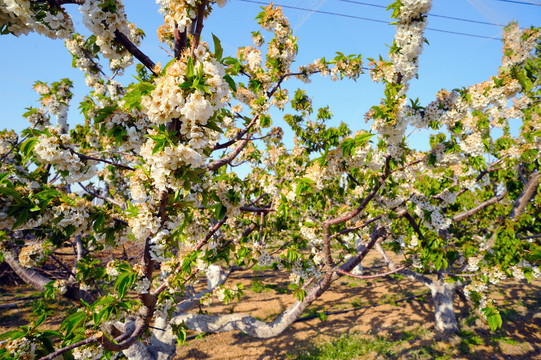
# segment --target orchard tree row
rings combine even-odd
[[[396,33],[388,55],[370,58],[339,53],[331,60],[323,58],[293,69],[298,41],[279,7],[265,6],[255,20],[261,29],[252,33],[254,42],[238,49],[237,54],[224,54],[218,35],[202,42],[205,19],[225,4],[225,0],[158,0],[165,21],[157,31],[161,42],[171,50],[171,60],[162,66],[143,54],[138,47],[144,32],[127,20],[121,0],[0,0],[0,27],[4,36],[19,36],[35,32],[64,43],[76,66],[84,73],[88,93],[78,105],[84,122],[67,118],[74,84],[68,79],[33,85],[41,104],[23,114],[30,125],[20,134],[7,130],[0,131],[0,256],[25,282],[56,300],[68,299],[77,306],[56,331],[41,329],[45,316],[1,336],[0,359],[58,359],[71,353],[76,360],[110,358],[121,352],[129,359],[172,359],[178,340],[184,340],[187,329],[204,332],[241,331],[251,336],[266,338],[280,334],[341,277],[372,278],[398,273],[425,284],[433,294],[436,328],[444,333],[459,331],[452,304],[455,292],[469,300],[493,330],[502,325],[496,302],[487,296],[488,286],[507,278],[531,280],[540,276],[541,245],[539,180],[541,140],[541,45],[539,28],[522,29],[515,22],[504,28],[502,66],[487,81],[458,89],[439,91],[427,105],[408,97],[408,86],[417,76],[431,0],[397,0],[388,6]],[[352,132],[359,124],[330,125],[331,107],[315,108],[307,90],[291,88],[287,81],[295,78],[307,83],[317,76],[382,83],[382,101],[366,110],[367,131]],[[212,303],[243,301],[243,286],[229,280],[233,272],[255,272],[265,269],[287,274],[294,299],[287,309],[268,323],[245,314],[206,315],[205,311]],[[124,245],[141,243],[141,259],[104,261],[103,253],[121,253]],[[382,258],[388,269],[360,272],[362,261],[370,251]],[[426,135],[429,150],[421,151],[410,145],[406,135],[412,128]],[[68,12],[78,8],[90,36],[78,34]],[[47,277],[35,269],[46,262],[54,262],[65,276]],[[116,80],[135,62],[137,79],[126,87]],[[74,249],[75,260],[67,262],[57,254],[60,249]],[[284,118],[287,128],[273,127],[277,115]],[[235,172],[240,165],[247,171],[242,177]],[[205,277],[209,286],[197,285]]]

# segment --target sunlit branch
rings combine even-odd
[[[359,279],[370,279],[382,277],[399,272],[405,269],[410,266],[412,264],[408,264],[389,271],[388,272],[370,275],[358,275],[350,273],[340,269],[340,268],[335,269],[335,271],[343,275],[354,278]]]

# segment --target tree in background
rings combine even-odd
[[[45,315],[28,326],[4,334],[0,357],[50,359],[70,351],[76,359],[99,359],[122,351],[128,359],[169,359],[174,355],[177,339],[184,339],[186,329],[208,332],[239,330],[256,337],[275,337],[303,314],[307,307],[341,277],[379,277],[397,272],[423,282],[433,293],[437,329],[446,333],[459,331],[453,310],[453,293],[458,290],[482,312],[493,330],[502,324],[493,300],[486,296],[487,285],[508,277],[532,279],[539,276],[539,155],[541,136],[539,30],[509,25],[504,31],[504,52],[499,72],[483,83],[440,93],[426,106],[406,97],[410,81],[416,77],[431,1],[403,0],[390,4],[397,31],[387,58],[369,59],[369,76],[385,85],[383,99],[364,116],[372,130],[353,133],[346,123],[330,128],[330,108],[315,109],[305,90],[290,91],[284,84],[293,76],[308,83],[313,76],[330,76],[332,80],[357,79],[364,73],[361,56],[338,53],[332,61],[324,58],[292,70],[298,42],[280,8],[269,5],[256,18],[263,31],[253,32],[253,45],[240,48],[235,56],[224,56],[218,37],[213,36],[213,47],[200,39],[205,19],[222,0],[159,1],[165,22],[158,30],[160,40],[171,48],[172,59],[165,65],[156,64],[138,49],[143,32],[127,20],[120,0],[31,1],[1,0],[0,19],[3,34],[19,35],[32,31],[63,40],[91,90],[79,105],[85,123],[70,129],[67,117],[73,85],[67,78],[51,84],[35,82],[42,105],[23,114],[31,125],[19,135],[7,129],[1,133],[0,219],[2,259],[26,282],[50,297],[71,299],[79,309],[66,317],[58,331],[40,331]],[[243,314],[207,315],[203,310],[213,302],[242,301],[242,285],[227,282],[232,272],[265,269],[289,273],[295,302],[269,324]],[[383,273],[358,275],[359,265],[370,251],[377,251],[390,269]],[[116,259],[104,264],[102,254],[120,250],[128,243],[142,244],[142,257],[134,261]],[[421,152],[407,143],[406,129],[430,132],[430,150]],[[92,36],[77,34],[65,6],[77,5]],[[48,278],[33,269],[48,260],[56,262],[66,277]],[[115,80],[137,58],[137,80],[125,87]],[[71,245],[77,260],[67,263],[54,252]],[[270,127],[277,110],[292,112],[283,116],[289,128]],[[242,179],[233,171],[240,163],[250,170]],[[196,286],[201,274],[207,276],[207,289]],[[522,123],[519,132],[510,131],[510,120]],[[294,146],[283,139],[292,133]]]

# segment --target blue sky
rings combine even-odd
[[[419,79],[412,81],[409,94],[411,98],[419,97],[424,104],[430,102],[437,91],[470,85],[487,79],[496,73],[501,56],[501,41],[494,38],[501,37],[501,27],[464,22],[429,16],[429,28],[482,35],[493,39],[470,37],[432,31],[424,33],[430,44],[425,47],[420,63]],[[0,106],[2,113],[0,128],[12,128],[18,131],[27,126],[21,115],[26,107],[37,106],[37,96],[31,88],[35,80],[52,82],[68,76],[75,82],[75,95],[70,113],[70,124],[81,122],[76,103],[87,93],[83,73],[71,67],[71,57],[60,40],[53,41],[35,34],[18,38],[11,36],[0,36],[0,44],[3,55],[0,59]],[[394,27],[386,24],[327,14],[284,8],[299,41],[299,55],[295,67],[321,57],[333,58],[336,52],[362,54],[364,59],[388,54],[387,44],[393,43]],[[289,88],[293,90],[297,87],[305,88],[316,106],[330,105],[336,124],[343,120],[354,129],[365,127],[363,115],[373,105],[378,104],[382,94],[382,86],[371,82],[368,75],[362,75],[356,82],[350,81],[333,82],[327,78],[319,78],[307,86],[295,80],[290,82]],[[541,7],[496,0],[434,0],[432,14],[503,24],[516,19],[522,27],[541,24]],[[260,10],[260,5],[240,0],[230,0],[224,8],[216,8],[205,24],[203,39],[211,43],[211,32],[221,39],[225,55],[235,54],[237,47],[251,45],[250,31],[259,30],[254,18]],[[163,20],[154,2],[124,1],[128,18],[144,30],[147,36],[143,41],[142,50],[156,62],[166,63],[169,57],[157,41],[156,30]],[[276,0],[275,4],[386,21],[390,21],[388,12],[383,9],[342,0]],[[86,34],[75,5],[67,5],[67,9],[74,15],[75,29]],[[387,6],[391,1],[366,0],[362,2]],[[540,5],[540,0],[522,0]],[[264,36],[270,37],[270,33],[263,32]],[[125,76],[124,84],[130,77]]]

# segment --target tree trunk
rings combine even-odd
[[[450,334],[456,333],[460,331],[454,312],[453,300],[456,284],[452,284],[439,280],[433,282],[429,287],[431,291],[434,305],[435,307],[435,322],[436,330],[441,333]]]

